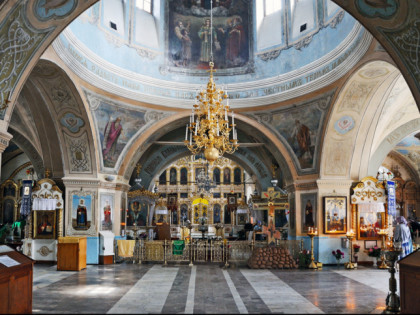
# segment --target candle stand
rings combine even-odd
[[[355,236],[353,232],[352,231],[348,233],[347,232],[346,236],[349,241],[349,261],[346,266],[346,269],[355,269],[355,267],[352,262],[352,240],[354,237]]]
[[[317,236],[317,231],[312,228],[309,228],[309,231],[307,233],[311,240],[311,261],[308,268],[311,269],[316,269],[318,268],[316,263],[314,261],[314,250],[313,239],[316,234]]]
[[[389,271],[391,275],[389,281],[389,293],[386,299],[386,308],[382,314],[395,314],[400,313],[400,297],[396,294],[397,288],[397,283],[395,277],[395,264],[398,258],[402,251],[400,250],[391,250],[389,251],[385,251],[386,260],[389,262]]]
[[[389,268],[385,261],[385,235],[387,235],[387,231],[385,229],[381,229],[378,233],[382,238],[381,251],[381,263],[379,267],[377,268],[382,269],[387,269]]]

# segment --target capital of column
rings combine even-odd
[[[9,142],[13,137],[12,135],[5,131],[0,131],[0,154],[3,153],[5,149],[9,146]]]

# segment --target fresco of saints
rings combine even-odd
[[[118,116],[114,121],[109,120],[105,127],[104,131],[103,148],[103,155],[104,161],[109,160],[110,160],[114,161],[115,159],[114,155],[118,139],[123,131],[122,130],[121,120]]]
[[[210,61],[211,49],[211,41],[213,41],[213,45],[217,46],[215,47],[220,47],[220,43],[217,40],[217,35],[214,27],[210,27],[210,19],[206,19],[204,23],[201,27],[198,33],[198,35],[201,41],[201,46],[199,62],[204,62],[206,63]]]
[[[310,134],[310,129],[305,125],[301,123],[300,122],[300,121],[296,119],[295,122],[295,126],[292,133],[292,139],[296,137],[296,139],[299,148],[298,157],[304,157],[305,154],[307,158],[311,159],[312,157],[310,150],[311,143]]]
[[[241,63],[240,54],[243,49],[245,44],[246,44],[245,37],[244,29],[242,25],[242,20],[240,17],[236,17],[228,21],[228,27],[226,43],[226,58],[228,65],[231,65],[235,66]]]

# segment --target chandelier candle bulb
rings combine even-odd
[[[186,128],[185,140],[188,140],[188,129],[189,125],[187,125]]]

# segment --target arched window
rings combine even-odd
[[[219,168],[215,168],[213,171],[213,180],[216,185],[220,185],[220,170]]]
[[[227,209],[229,208],[227,207],[229,206],[225,205],[224,210],[224,224],[231,224],[231,211]]]
[[[215,204],[213,208],[213,222],[214,224],[219,223],[221,223],[221,206],[219,204]]]
[[[225,168],[223,174],[223,183],[226,184],[230,184],[231,182],[230,174],[230,170],[229,168]]]
[[[234,169],[234,184],[237,185],[241,184],[241,169],[238,167]]]
[[[136,7],[139,9],[146,11],[146,12],[151,13],[152,11],[152,4],[151,0],[136,0]]]
[[[163,171],[159,178],[159,184],[162,185],[166,185],[166,171],[167,170]]]
[[[177,170],[175,168],[171,168],[170,173],[170,185],[176,185],[177,181]]]
[[[181,168],[180,173],[180,184],[183,185],[187,185],[188,183],[188,172],[187,168]]]

